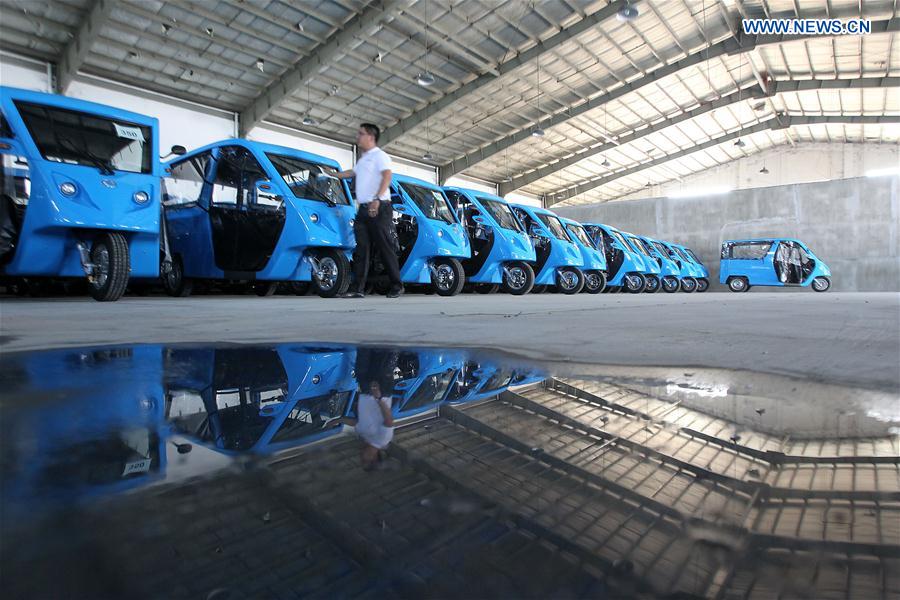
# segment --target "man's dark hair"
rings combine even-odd
[[[363,129],[368,133],[374,137],[376,144],[378,143],[380,136],[380,130],[378,126],[370,123],[363,123],[359,126]]]

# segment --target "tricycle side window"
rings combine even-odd
[[[6,138],[11,139],[15,137],[11,127],[4,114],[0,111],[0,138]]]
[[[214,176],[211,202],[213,206],[248,208],[257,204],[255,191],[257,182],[266,179],[267,175],[251,152],[242,146],[225,146],[220,148],[216,148],[212,151]],[[259,204],[279,204],[270,202],[262,202]]]
[[[203,193],[204,186],[207,182],[205,176],[208,170],[211,157],[211,152],[204,152],[172,165],[166,170],[167,174],[162,183],[162,201],[165,206],[176,206],[199,202]]]
[[[772,242],[767,241],[765,242],[753,242],[735,243],[730,245],[727,258],[739,260],[758,260],[764,258],[770,249]]]
[[[297,157],[269,153],[265,154],[296,198],[304,199],[344,205],[349,205],[350,201],[344,191],[341,181],[337,178],[338,170],[330,166],[307,161]]]

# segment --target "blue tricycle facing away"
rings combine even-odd
[[[817,292],[825,292],[831,287],[831,272],[829,267],[820,259],[800,240],[785,238],[765,238],[763,239],[727,240],[722,245],[720,267],[720,283],[726,284],[732,292],[747,292],[753,285],[783,287],[810,287]]]
[[[195,279],[238,281],[251,281],[258,296],[272,295],[279,281],[312,286],[320,296],[331,297],[345,292],[350,282],[350,254],[355,244],[352,228],[353,210],[346,185],[335,177],[340,168],[336,161],[290,148],[239,139],[228,139],[200,148],[174,160],[167,166],[163,183],[165,263],[163,282],[166,291],[173,296],[189,296]]]
[[[158,119],[108,106],[62,96],[0,86],[0,154],[3,164],[0,176],[0,275],[12,278],[87,278],[91,295],[99,301],[115,301],[123,295],[130,277],[157,278],[159,271],[159,238],[160,222],[159,197]]]

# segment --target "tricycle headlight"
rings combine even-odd
[[[351,218],[349,221],[350,228],[351,227],[353,227],[355,223],[355,220]]]
[[[140,204],[144,204],[149,201],[150,197],[145,191],[139,191],[134,193],[133,198],[134,202]]]
[[[65,182],[59,185],[59,190],[63,195],[68,196],[73,196],[77,191],[77,187],[74,183],[70,182]]]
[[[314,213],[310,215],[310,219],[312,223],[317,223],[319,220],[319,218],[317,214]]]

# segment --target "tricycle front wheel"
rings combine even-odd
[[[130,272],[130,260],[127,240],[121,233],[113,232],[106,232],[101,234],[95,239],[91,249],[90,255],[93,271],[89,279],[90,294],[96,301],[116,301],[123,295],[128,283]]]
[[[705,278],[697,278],[697,292],[702,293],[707,291],[709,287],[709,280]]]
[[[535,275],[533,269],[529,264],[522,262],[515,262],[508,265],[504,271],[502,283],[502,287],[504,292],[514,295],[525,295],[532,291],[534,284]]]
[[[591,294],[597,294],[602,292],[606,286],[606,277],[602,271],[590,271],[585,273],[585,284],[582,291]]]
[[[827,291],[830,287],[831,283],[827,277],[820,277],[813,279],[811,286],[814,291],[819,292],[823,292]]]
[[[465,281],[465,275],[464,270],[460,261],[454,258],[441,258],[435,259],[431,277],[432,281],[432,288],[439,296],[455,296],[461,291]]]
[[[318,266],[318,273],[314,272],[312,278],[312,285],[315,292],[322,298],[334,297],[346,293],[350,286],[351,270],[350,262],[342,251],[333,249],[322,249],[316,259]]]

